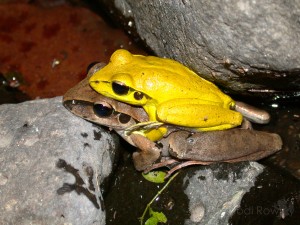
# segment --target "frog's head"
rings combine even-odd
[[[148,101],[149,97],[144,93],[132,87],[135,87],[134,80],[132,75],[133,67],[137,64],[136,60],[132,54],[126,50],[120,49],[113,53],[113,54],[108,65],[93,74],[89,81],[92,88],[98,92],[108,97],[124,102],[134,105],[144,105]]]
[[[114,75],[110,81],[103,81],[96,79],[93,76],[89,81],[89,82],[92,88],[98,92],[106,96],[129,104],[136,105],[142,105],[146,104],[149,98],[147,95],[140,91],[135,90],[132,86],[132,82],[131,77],[129,74],[123,73],[119,73]]]

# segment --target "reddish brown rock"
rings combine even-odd
[[[66,6],[60,6],[49,8],[43,8],[27,4],[1,4],[0,9],[0,72],[4,74],[15,72],[22,74],[25,83],[19,87],[32,98],[38,98],[51,97],[64,94],[69,88],[73,86],[85,77],[87,67],[91,62],[98,61],[107,61],[114,50],[122,47],[136,53],[141,51],[132,45],[130,39],[120,30],[109,27],[99,16],[85,8]]]

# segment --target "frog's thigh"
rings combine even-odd
[[[222,107],[215,103],[207,104],[202,104],[205,103],[201,100],[195,99],[175,99],[177,100],[168,101],[157,106],[157,116],[160,121],[167,123],[183,126],[201,128],[214,127],[224,125],[224,129],[237,126],[241,124],[242,120],[242,115],[235,111],[228,109]],[[219,128],[222,129],[222,126]]]

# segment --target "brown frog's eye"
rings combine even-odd
[[[112,88],[115,93],[119,95],[127,95],[129,91],[130,88],[126,85],[122,83],[114,81],[113,83],[112,81]]]
[[[114,111],[113,107],[107,103],[103,102],[99,103],[95,103],[93,107],[94,112],[97,116],[102,118],[103,117],[108,117],[112,115]]]
[[[87,70],[88,76],[91,76],[92,75],[101,69],[107,64],[104,63],[96,62],[92,62],[92,63],[88,65]]]

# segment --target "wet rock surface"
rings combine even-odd
[[[299,76],[300,72],[300,51],[298,47],[300,43],[299,11],[300,5],[299,1],[243,1],[239,0],[223,1],[155,1],[137,1],[132,0],[118,1],[99,0],[106,5],[113,18],[121,18],[125,27],[130,33],[134,32],[159,56],[172,58],[181,62],[202,76],[234,92],[245,95],[276,97],[292,97],[299,96],[300,90]]]
[[[291,225],[298,224],[300,220],[300,182],[289,174],[275,168],[265,167],[264,171],[256,177],[255,185],[244,195],[239,208],[235,211],[234,215],[230,219],[230,224],[259,224],[257,225],[280,224]]]
[[[270,224],[270,221],[282,222],[284,224],[295,224],[299,220],[300,210],[299,192],[300,182],[293,177],[279,170],[254,162],[243,162],[234,164],[220,163],[207,166],[195,166],[182,169],[179,174],[161,194],[151,206],[154,211],[163,212],[166,216],[168,220],[168,224],[184,224],[188,225],[195,224],[253,224],[253,220],[260,224]],[[106,224],[123,224],[125,220],[129,224],[139,224],[139,220],[146,206],[164,184],[156,184],[146,181],[133,167],[130,157],[124,155],[122,164],[115,177],[115,181],[109,192],[104,196],[107,215],[107,219]],[[118,204],[114,204],[117,200]]]
[[[116,141],[112,136],[102,129],[70,114],[62,105],[62,97],[26,102],[19,104],[0,105],[0,122],[1,126],[0,137],[0,190],[1,194],[0,203],[0,224],[7,224],[105,224],[105,215],[103,205],[103,200],[100,187],[104,180],[112,171],[113,162],[116,158]]]
[[[184,191],[189,199],[189,204],[190,218],[185,221],[185,224],[191,225],[192,224],[226,224],[231,216],[240,206],[240,202],[245,194],[250,188],[254,186],[256,178],[259,174],[263,172],[264,168],[262,165],[254,162],[247,163],[227,164],[221,164],[208,167],[199,168],[192,176],[187,176],[184,180],[188,185]],[[203,217],[201,218],[199,211],[203,207]]]

